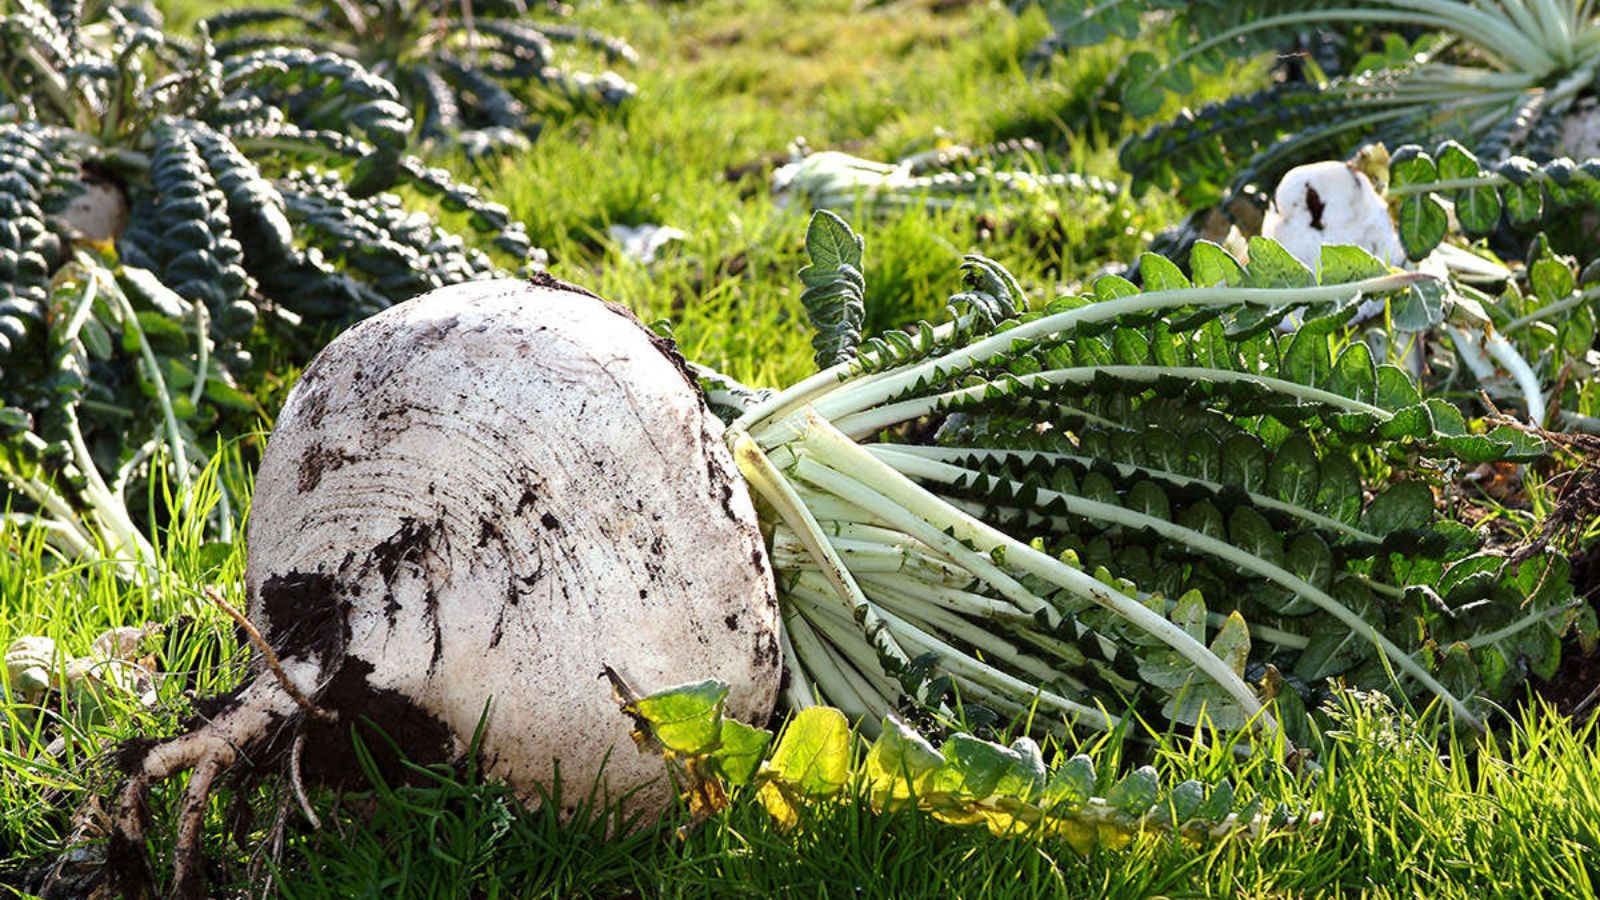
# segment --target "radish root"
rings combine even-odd
[[[299,702],[306,697],[295,682],[316,684],[323,669],[316,661],[290,659],[277,671],[264,671],[237,693],[231,706],[193,730],[173,739],[149,745],[130,745],[118,761],[127,776],[117,801],[108,856],[110,887],[123,896],[150,897],[155,883],[144,848],[150,820],[149,794],[152,786],[186,771],[191,773],[179,815],[173,860],[174,880],[171,897],[198,898],[206,896],[203,849],[204,821],[212,788],[218,776],[243,760],[256,770],[272,764],[274,738],[307,714]],[[287,683],[278,681],[281,671]]]

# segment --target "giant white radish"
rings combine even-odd
[[[250,616],[278,657],[238,691],[211,704],[191,732],[168,742],[125,746],[120,760],[129,777],[119,805],[119,842],[111,861],[141,867],[145,796],[151,782],[193,767],[181,822],[176,877],[179,893],[200,891],[199,838],[209,784],[226,767],[245,760],[255,769],[282,767],[293,780],[346,781],[355,774],[348,731],[368,718],[418,762],[458,760],[483,719],[479,750],[484,769],[533,800],[556,772],[578,797],[597,783],[647,809],[662,809],[669,796],[660,760],[636,753],[603,672],[608,666],[641,690],[662,689],[695,672],[733,684],[726,711],[749,722],[764,722],[776,703],[781,659],[773,581],[753,508],[721,435],[680,357],[625,310],[555,280],[472,282],[441,289],[370,318],[333,341],[305,371],[276,424],[259,471],[248,535]]]

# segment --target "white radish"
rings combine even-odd
[[[1344,162],[1328,161],[1296,167],[1284,175],[1275,192],[1273,203],[1263,220],[1262,235],[1275,240],[1314,272],[1320,267],[1321,247],[1330,244],[1347,244],[1361,247],[1388,264],[1399,265],[1405,262],[1405,254],[1386,202],[1366,175]]]
[[[300,760],[308,780],[340,782],[351,775],[348,728],[369,716],[416,761],[458,761],[483,720],[479,762],[531,802],[558,772],[568,796],[585,796],[593,784],[645,811],[662,810],[671,796],[660,757],[637,754],[603,671],[610,668],[643,694],[693,678],[715,678],[732,686],[725,710],[756,724],[770,716],[779,688],[778,606],[756,514],[714,419],[674,351],[621,308],[548,278],[537,284],[504,280],[445,287],[369,319],[332,342],[302,375],[277,423],[259,471],[248,536],[250,616],[278,657],[187,736],[122,753],[130,779],[118,814],[121,840],[141,839],[143,795],[151,781],[194,767],[186,809],[204,809],[205,782],[240,756],[280,765],[298,785]],[[198,819],[184,815],[177,856],[179,892],[198,890]]]
[[[1262,235],[1275,240],[1314,272],[1318,269],[1324,245],[1355,245],[1392,265],[1406,265],[1406,254],[1386,201],[1366,175],[1349,162],[1327,161],[1296,167],[1284,175],[1275,191],[1273,203],[1263,222]],[[1492,359],[1508,370],[1533,425],[1543,424],[1546,406],[1536,374],[1507,339],[1493,330],[1486,317],[1477,316],[1469,327],[1446,326],[1460,356],[1481,383],[1495,380]],[[1497,274],[1476,258],[1443,244],[1416,267],[1437,274],[1445,284],[1464,256],[1469,278]],[[1424,335],[1395,334],[1395,345],[1405,348],[1405,364],[1414,376],[1422,373]],[[1369,300],[1357,310],[1357,321],[1372,317],[1382,309],[1382,300]]]

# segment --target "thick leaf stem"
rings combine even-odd
[[[1166,644],[1213,680],[1235,701],[1247,718],[1255,717],[1267,732],[1277,731],[1276,721],[1264,709],[1252,690],[1216,655],[1180,627],[1126,595],[1103,584],[1086,573],[1042,553],[952,507],[813,415],[810,427],[800,442],[808,453],[815,455],[820,464],[806,469],[801,477],[854,503],[870,507],[899,527],[898,519],[945,532],[984,553],[1001,555],[1007,565],[1103,606]],[[848,476],[829,462],[854,474]],[[870,488],[857,478],[869,479]]]

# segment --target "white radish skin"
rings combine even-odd
[[[551,760],[563,756],[562,775],[580,791],[593,783],[608,748],[607,777],[627,789],[662,775],[661,761],[635,753],[601,668],[610,665],[642,693],[690,680],[715,677],[734,686],[726,707],[737,719],[762,720],[773,710],[778,680],[777,605],[754,511],[721,440],[721,428],[680,372],[635,320],[574,292],[503,281],[444,288],[378,316],[342,336],[307,369],[280,417],[258,476],[249,533],[251,615],[270,643],[289,626],[262,596],[267,580],[293,572],[331,574],[358,584],[347,652],[374,665],[369,682],[412,699],[469,740],[490,696],[496,701],[482,745],[489,772],[527,790],[551,775]],[[368,555],[408,533],[416,543],[399,548],[388,578]]]
[[[1331,244],[1357,245],[1390,265],[1404,264],[1405,254],[1385,201],[1365,175],[1343,162],[1328,161],[1296,167],[1284,175],[1275,192],[1273,203],[1263,222],[1262,235],[1277,241],[1294,256],[1314,271],[1320,268],[1321,247]]]
[[[490,704],[479,757],[484,769],[533,802],[557,771],[567,798],[584,798],[599,778],[612,798],[633,790],[630,809],[659,812],[671,798],[661,758],[637,752],[602,669],[612,668],[640,694],[707,677],[732,685],[725,709],[735,718],[760,724],[774,709],[780,678],[777,601],[755,511],[721,438],[721,428],[676,360],[627,312],[547,278],[542,286],[506,279],[444,288],[376,315],[335,340],[306,370],[280,415],[258,474],[248,535],[250,616],[289,669],[312,662],[314,678],[295,668],[290,676],[312,702],[341,718],[330,724],[293,712],[306,743],[307,777],[318,778],[315,756],[349,757],[348,728],[359,715],[372,716],[414,759],[451,759],[464,751]],[[270,671],[258,676],[270,698],[239,694],[240,704],[273,707],[273,718],[296,708]],[[219,717],[218,745],[257,740],[233,709]]]

